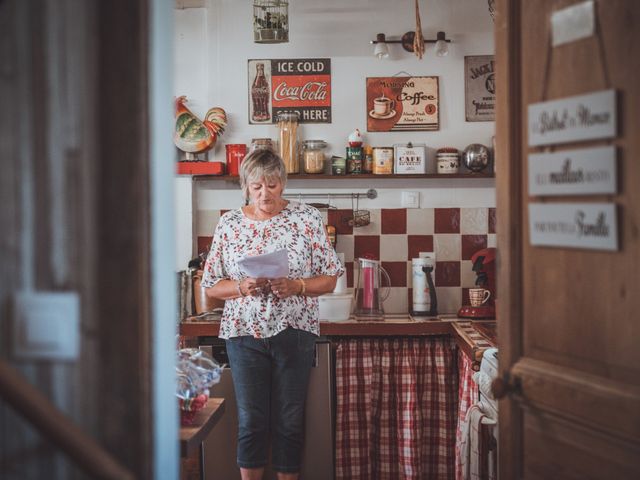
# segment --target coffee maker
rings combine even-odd
[[[495,272],[496,248],[486,248],[476,252],[471,259],[473,264],[472,269],[477,275],[475,285],[479,288],[487,289],[490,293],[487,301],[479,306],[463,305],[458,312],[458,317],[476,319],[495,319],[495,297],[496,293],[495,282]]]

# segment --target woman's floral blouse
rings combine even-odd
[[[280,213],[268,220],[260,221],[250,219],[239,209],[227,212],[221,218],[216,227],[210,251],[205,265],[202,286],[209,288],[224,279],[241,280],[244,276],[236,263],[242,257],[268,253],[281,249],[288,250],[289,278],[293,279],[313,277],[319,275],[340,275],[344,273],[344,269],[326,235],[320,212],[312,206],[290,201]],[[258,338],[272,337],[290,326],[319,335],[318,300],[314,297],[295,295],[280,299],[271,293],[258,296],[249,296],[226,300],[221,322],[219,338],[227,338],[248,335]]]

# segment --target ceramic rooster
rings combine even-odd
[[[227,123],[226,113],[222,108],[216,107],[212,108],[207,112],[203,121],[199,120],[185,105],[186,100],[186,96],[180,96],[175,101],[175,120],[174,143],[181,150],[188,153],[200,153],[208,151],[215,146],[218,136],[222,135]]]

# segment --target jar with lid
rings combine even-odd
[[[280,112],[277,117],[277,124],[279,132],[279,153],[282,158],[288,174],[297,174],[300,170],[299,166],[298,147],[298,116],[297,112]]]
[[[248,154],[253,152],[253,151],[261,149],[266,149],[275,150],[273,142],[271,138],[253,138],[250,145]]]
[[[324,162],[325,160],[324,149],[327,145],[325,141],[321,140],[307,140],[303,142],[302,149],[302,153],[304,172],[308,174],[319,174],[324,172]]]

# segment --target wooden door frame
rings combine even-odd
[[[497,0],[495,28],[497,97],[496,102],[496,172],[497,232],[498,262],[497,286],[499,293],[497,304],[497,329],[500,346],[499,359],[500,376],[504,376],[522,355],[522,284],[523,280],[522,263],[522,230],[521,226],[523,162],[521,156],[524,133],[522,122],[521,78],[522,66],[519,24],[521,12],[518,0]],[[517,403],[508,396],[499,401],[499,476],[504,479],[517,479],[522,477],[522,413]]]
[[[151,343],[152,336],[151,261],[152,248],[151,227],[150,174],[149,63],[150,0],[114,0],[97,4],[98,58],[97,67],[98,153],[96,190],[97,236],[97,283],[99,356],[106,364],[98,366],[99,383],[105,387],[99,401],[97,424],[102,443],[139,478],[157,478],[159,472],[153,472],[153,413]]]

